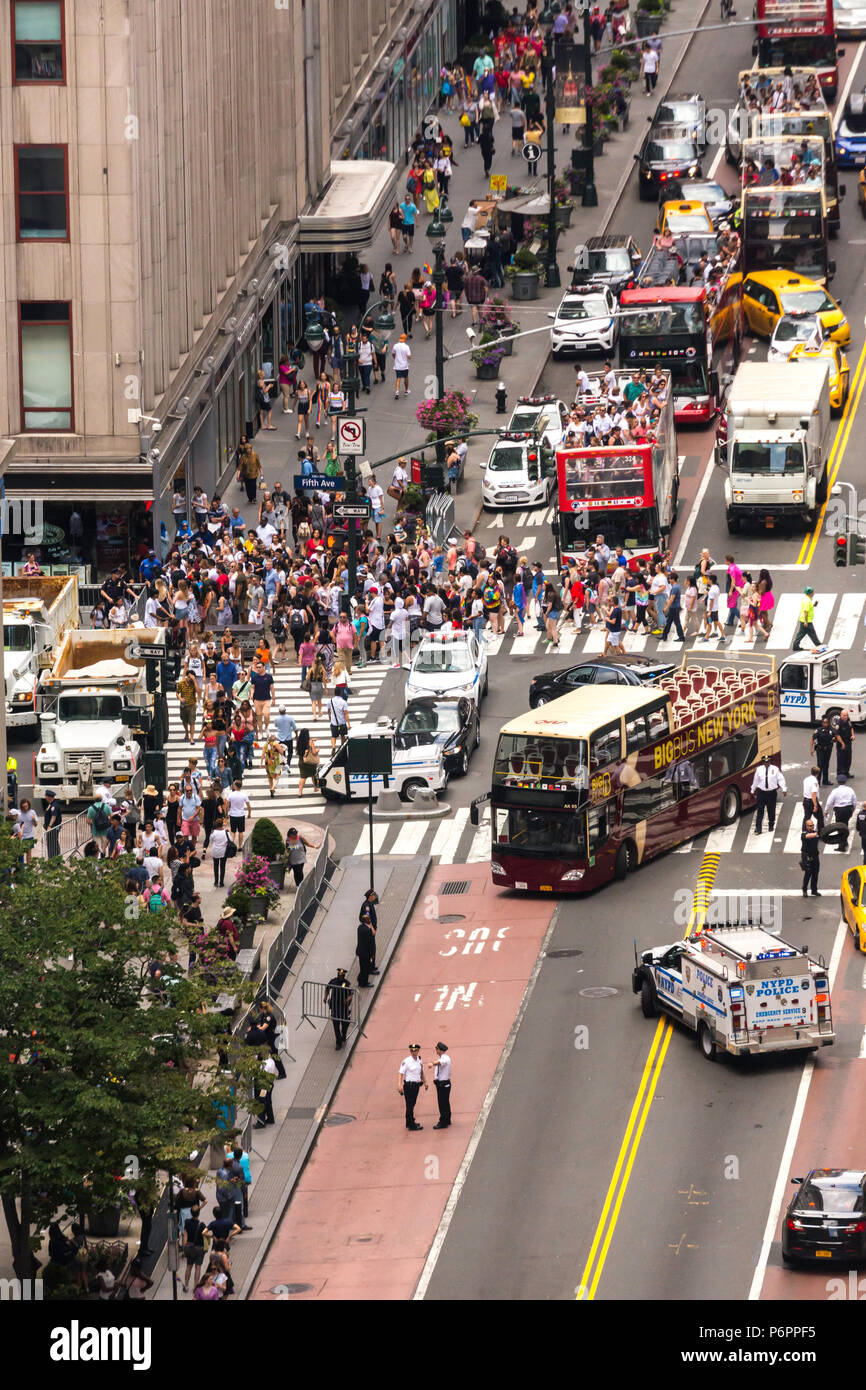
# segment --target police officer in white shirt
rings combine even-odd
[[[414,1108],[421,1085],[428,1090],[428,1084],[424,1076],[424,1064],[420,1056],[420,1044],[411,1044],[409,1048],[409,1055],[401,1062],[398,1075],[398,1092],[405,1100],[405,1116],[406,1128],[411,1131],[420,1130],[424,1127],[415,1121]]]
[[[439,1122],[432,1127],[435,1129],[445,1129],[451,1125],[451,1107],[450,1102],[451,1080],[451,1061],[446,1044],[441,1041],[436,1044],[437,1060],[428,1064],[428,1068],[434,1068],[434,1083],[436,1088],[439,1111]]]
[[[843,773],[838,773],[838,785],[830,792],[824,807],[827,818],[833,813],[833,821],[837,824],[844,826],[844,838],[840,837],[840,841],[837,847],[837,852],[847,853],[848,847],[849,821],[857,804],[857,797],[854,791],[847,783],[847,775]]]
[[[804,815],[804,819],[812,818],[815,822],[818,832],[824,827],[824,814],[820,799],[819,768],[813,766],[809,775],[803,779],[802,800]]]
[[[757,798],[757,808],[755,824],[755,835],[762,834],[764,814],[766,810],[769,829],[772,835],[775,825],[777,796],[780,789],[785,797],[787,792],[785,779],[780,769],[770,761],[769,755],[765,755],[755,772],[751,789]]]
[[[576,377],[574,402],[577,403],[582,395],[592,392],[591,391],[592,384],[589,376],[579,363],[575,363],[575,370]]]

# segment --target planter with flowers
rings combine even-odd
[[[513,318],[509,304],[498,295],[485,302],[480,315],[482,329],[494,335],[504,349],[504,355],[512,356],[514,347],[514,336],[520,332],[520,324]]]
[[[279,888],[270,875],[270,866],[267,860],[259,855],[250,855],[236,872],[234,885],[227,896],[226,905],[234,907],[237,915],[243,925],[248,927],[257,920],[266,920],[270,909],[279,903]]]
[[[566,175],[554,179],[554,206],[557,225],[565,228],[570,227],[574,204],[571,194],[570,184]]]
[[[476,376],[482,380],[492,380],[498,377],[500,364],[506,350],[494,333],[484,332],[481,336],[479,346],[471,355],[471,360],[476,370]]]
[[[512,263],[505,267],[505,276],[510,281],[513,300],[533,300],[537,298],[540,279],[544,271],[544,265],[527,246],[521,246],[515,254]]]
[[[449,390],[440,398],[425,399],[416,407],[416,419],[420,425],[428,430],[434,438],[440,435],[447,437],[472,430],[478,422],[478,416],[470,410],[471,403],[469,397],[460,390]]]

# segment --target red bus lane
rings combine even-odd
[[[324,1127],[273,1238],[251,1296],[255,1299],[279,1298],[281,1286],[308,1285],[310,1290],[292,1296],[308,1299],[407,1300],[414,1294],[505,1046],[515,1022],[556,907],[552,900],[515,900],[490,884],[488,863],[433,868],[373,1006],[329,1110],[352,1121]],[[419,1042],[430,1090],[420,1092],[415,1117],[424,1128],[420,1134],[406,1130],[397,1070],[414,1042]],[[438,1116],[432,1069],[438,1041],[447,1043],[452,1062],[452,1125],[445,1131],[433,1132]],[[466,882],[463,893],[441,892],[444,883]]]
[[[790,1167],[782,1211],[779,1216],[760,1295],[763,1300],[810,1300],[851,1299],[858,1280],[863,1282],[858,1297],[866,1299],[866,1268],[856,1269],[850,1278],[848,1263],[816,1262],[788,1267],[781,1258],[781,1232],[787,1204],[795,1190],[789,1179],[802,1176],[815,1167],[866,1169],[866,1060],[859,1055],[866,1021],[865,958],[856,950],[850,933],[845,942],[833,995],[833,1013],[838,1036],[834,1048],[823,1051],[815,1066]]]

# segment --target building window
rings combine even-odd
[[[17,237],[19,241],[33,240],[68,241],[68,201],[67,146],[19,145],[16,150]]]
[[[72,361],[70,306],[68,302],[27,301],[19,303],[19,324],[21,375],[21,417],[23,430],[42,432],[71,431],[73,426]]]
[[[12,31],[14,80],[16,84],[40,83],[61,84],[65,83],[64,46],[65,25],[63,0],[12,0]]]

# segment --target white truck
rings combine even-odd
[[[724,489],[728,532],[736,534],[745,520],[773,529],[778,521],[798,521],[812,527],[827,496],[827,432],[830,421],[829,360],[815,359],[796,364],[741,362],[728,392],[724,415],[717,426],[716,463],[725,469]]]
[[[53,652],[68,630],[79,627],[78,576],[21,576],[3,579],[3,662],[6,721],[7,728],[36,727],[38,720],[35,696],[40,671],[51,664]]]
[[[827,968],[822,958],[816,959],[759,925],[704,926],[698,933],[673,943],[644,951],[638,959],[637,946],[632,981],[633,992],[640,995],[643,1014],[650,1019],[663,1011],[695,1032],[704,1056],[712,1061],[720,1050],[736,1056],[764,1054],[789,1050],[815,1050],[835,1042]]]
[[[842,710],[847,709],[852,723],[859,724],[866,722],[866,678],[840,678],[838,666],[839,650],[824,646],[794,652],[781,663],[779,672],[780,692],[780,713],[783,721],[815,725],[826,715],[834,726]]]
[[[80,800],[92,797],[95,786],[104,783],[110,786],[130,782],[142,759],[145,734],[156,727],[156,746],[161,746],[160,733],[168,729],[165,696],[147,687],[160,683],[148,674],[149,660],[131,658],[129,652],[136,646],[167,647],[165,629],[133,629],[68,631],[49,672],[41,680],[38,694],[42,743],[34,758],[34,797],[41,797],[50,788],[63,800]]]
[[[342,744],[322,767],[318,776],[319,789],[327,799],[349,800],[368,800],[371,784],[373,798],[377,799],[383,789],[397,792],[402,800],[410,802],[416,791],[427,789],[438,792],[446,785],[447,779],[443,750],[438,744],[398,749],[394,747],[393,735],[394,727],[390,719],[384,718],[377,723],[352,726],[348,740]],[[361,755],[368,736],[378,741],[389,741],[392,774],[386,779],[381,772],[374,772],[371,780],[366,772],[349,772],[350,743],[361,748]]]

